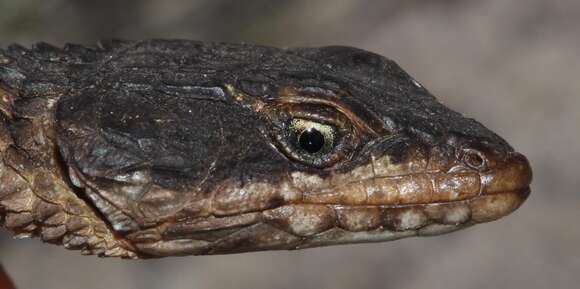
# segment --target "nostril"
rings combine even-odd
[[[468,167],[478,170],[484,170],[487,166],[487,160],[485,156],[480,151],[472,149],[465,149],[464,152],[462,160]]]

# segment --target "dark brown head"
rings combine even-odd
[[[409,236],[438,234],[497,219],[515,210],[529,194],[531,171],[526,158],[517,153],[501,138],[477,122],[445,107],[394,62],[376,54],[349,47],[282,49],[258,46],[155,40],[101,48],[99,57],[74,73],[75,87],[59,98],[54,107],[54,130],[63,167],[73,189],[105,219],[116,236],[140,256],[232,253],[257,250],[290,249],[345,243],[385,241]]]

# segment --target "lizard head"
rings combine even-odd
[[[87,71],[79,72],[78,84],[55,102],[53,113],[55,140],[64,175],[76,195],[92,206],[126,248],[143,257],[197,254],[215,254],[278,249],[296,249],[337,244],[386,241],[405,237],[435,235],[498,219],[519,207],[529,194],[531,171],[528,161],[504,140],[477,122],[447,108],[391,60],[363,50],[346,47],[280,49],[260,46],[155,40],[100,48],[103,55],[87,66]]]

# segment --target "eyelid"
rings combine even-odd
[[[277,100],[278,105],[283,107],[286,106],[292,107],[293,106],[303,106],[303,107],[316,105],[319,107],[324,107],[331,108],[344,117],[355,127],[356,127],[361,131],[375,137],[382,135],[370,126],[362,119],[349,109],[347,105],[343,104],[336,100],[332,100],[323,98],[319,98],[311,96],[291,95],[292,94],[280,96]]]
[[[291,128],[297,131],[301,131],[305,130],[309,128],[314,128],[320,130],[320,131],[333,130],[333,129],[330,125],[302,118],[294,118],[291,124]]]
[[[339,129],[349,128],[353,127],[352,122],[343,114],[333,108],[319,105],[290,104],[277,105],[276,110],[285,112],[291,117],[295,119],[302,119],[324,124],[331,125]]]

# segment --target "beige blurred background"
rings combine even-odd
[[[12,240],[6,231],[0,231],[0,260],[21,288],[143,288],[277,288],[431,288],[580,288],[580,60],[580,0],[560,0],[421,1],[415,0],[385,1],[238,1],[230,0],[210,1],[64,1],[1,0],[0,5],[0,46],[15,42],[28,45],[39,40],[61,45],[67,42],[90,44],[105,38],[182,38],[236,42],[240,41],[281,46],[315,46],[336,44],[356,46],[391,57],[449,106],[481,121],[530,158],[535,172],[532,195],[519,211],[502,220],[445,236],[409,239],[388,243],[355,245],[290,252],[269,252],[224,256],[169,258],[160,260],[132,261],[81,256],[76,252],[42,243],[38,240]]]

